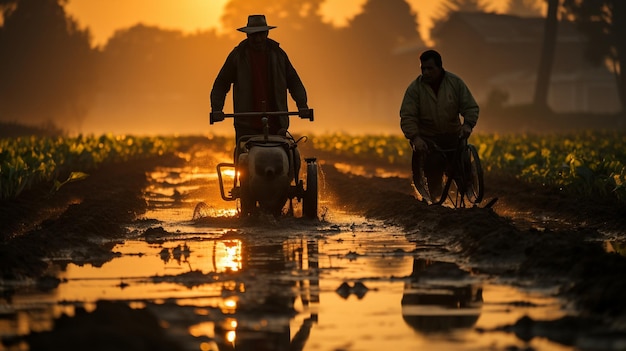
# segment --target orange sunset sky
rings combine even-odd
[[[92,33],[95,45],[102,45],[118,29],[129,27],[140,22],[146,25],[153,25],[169,29],[178,29],[189,32],[214,28],[220,31],[219,22],[223,7],[228,0],[112,0],[103,1],[82,0],[70,0],[66,8],[69,14],[79,21],[81,26],[88,26]],[[366,0],[326,0],[322,9],[322,15],[328,21],[340,26],[348,19],[359,13]],[[428,31],[432,24],[430,19],[441,5],[442,0],[407,0],[413,10],[418,12],[419,30],[424,39],[428,40]],[[508,0],[483,0],[490,10],[500,12],[504,10]],[[242,27],[246,20],[242,19]],[[272,22],[270,17],[267,22]]]

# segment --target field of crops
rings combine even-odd
[[[512,175],[524,181],[562,189],[577,195],[626,202],[626,132],[582,132],[573,134],[533,135],[529,134],[511,135],[474,134],[469,141],[477,147],[485,172]],[[120,162],[172,152],[185,143],[185,138],[163,137],[142,137],[105,135],[100,137],[48,138],[9,138],[0,140],[0,198],[12,198],[36,184],[50,183],[52,192],[66,182],[79,179],[105,163]],[[409,167],[411,151],[407,142],[402,136],[327,134],[329,135],[309,136],[309,142],[317,150],[335,154],[356,163],[376,162],[382,164]],[[215,148],[229,148],[231,138],[211,137],[209,141]]]
[[[528,182],[557,188],[585,197],[594,197],[626,203],[626,133],[622,132],[588,132],[540,135],[526,134],[511,135],[473,134],[469,141],[478,148],[483,168],[486,172],[511,175]],[[373,161],[410,166],[411,151],[406,139],[401,136],[352,136],[335,134],[331,135],[309,137],[317,149],[354,159],[356,162]]]
[[[0,199],[14,198],[24,191],[36,185],[49,184],[52,192],[68,182],[82,179],[103,164],[121,162],[158,155],[173,151],[178,147],[178,141],[172,138],[120,136],[105,135],[98,137],[92,136],[88,137],[82,136],[69,138],[59,137],[24,137],[0,139]]]
[[[557,187],[578,195],[606,199],[614,199],[622,203],[626,202],[626,132],[582,132],[581,133],[560,135],[515,135],[504,137],[489,135],[478,135],[471,141],[479,147],[479,152],[485,171],[500,171],[512,174],[525,181]]]

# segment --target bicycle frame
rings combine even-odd
[[[452,199],[450,193],[450,189],[454,180],[460,178],[462,184],[459,188],[459,182],[455,181],[459,193],[461,198],[460,200],[461,207],[465,207],[463,199],[465,195],[464,180],[463,168],[460,163],[463,148],[467,145],[467,139],[459,139],[459,144],[455,150],[454,149],[452,160],[448,161],[446,154],[446,150],[442,150],[440,149],[446,163],[446,167],[443,174],[447,177],[447,179],[444,185],[440,199],[433,204],[439,205],[443,204],[449,198],[456,208],[458,203]]]
[[[475,206],[482,201],[483,193],[483,188],[482,169],[475,148],[469,143],[466,138],[460,138],[456,149],[442,149],[437,145],[433,143],[429,143],[429,149],[435,151],[441,156],[445,163],[443,174],[445,180],[440,197],[435,201],[431,200],[433,205],[443,205],[448,199],[455,208],[464,208],[470,205]],[[468,182],[477,187],[470,196],[468,192]],[[472,173],[472,167],[476,167],[476,174]],[[452,194],[453,184],[456,191]],[[433,198],[432,194],[428,191],[431,199]],[[474,184],[475,179],[478,183]],[[468,165],[470,169],[466,169]],[[424,166],[422,165],[422,172]]]

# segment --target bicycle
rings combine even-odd
[[[426,160],[420,165],[420,172],[421,184],[414,184],[416,190],[421,197],[426,203],[436,205],[442,205],[447,202],[455,208],[476,207],[483,200],[484,194],[484,186],[483,171],[476,147],[468,142],[466,138],[461,138],[457,147],[453,149],[442,149],[437,145],[433,143],[429,143],[429,152],[425,159],[437,157],[444,165],[441,183],[443,186],[440,194],[434,194],[429,190],[428,181],[424,173],[424,164]]]

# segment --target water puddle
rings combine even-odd
[[[129,241],[113,249],[121,255],[99,267],[70,265],[55,268],[63,283],[49,293],[24,291],[15,295],[11,303],[4,305],[3,314],[16,313],[11,326],[2,328],[4,334],[46,330],[61,313],[71,314],[74,306],[92,306],[100,299],[123,301],[152,310],[170,326],[187,330],[186,342],[190,350],[223,350],[261,340],[273,344],[278,338],[290,345],[297,333],[306,330],[305,350],[379,350],[385,346],[409,351],[423,346],[432,349],[476,350],[485,348],[502,349],[513,345],[538,349],[569,350],[545,340],[536,340],[526,343],[507,333],[482,333],[478,331],[512,323],[526,315],[534,319],[557,318],[562,315],[560,302],[544,295],[485,281],[466,272],[454,264],[423,259],[413,255],[414,244],[380,224],[368,222],[359,226],[350,224],[310,228],[314,235],[294,233],[276,236],[264,231],[236,233],[208,233],[201,236],[183,236],[157,244],[140,241]],[[178,315],[182,307],[193,307],[182,321]],[[296,233],[303,228],[290,228]],[[248,239],[256,234],[262,238]]]
[[[368,168],[364,166],[358,166],[350,164],[342,163],[334,163],[334,167],[338,169],[340,172],[352,174],[367,177],[399,177],[410,178],[410,172],[405,170],[401,171],[390,171],[384,168]]]
[[[520,340],[514,334],[486,330],[513,323],[523,316],[539,319],[555,319],[563,315],[562,303],[547,292],[528,291],[477,276],[450,261],[443,248],[408,241],[401,229],[334,210],[329,202],[320,204],[327,209],[325,221],[318,223],[297,219],[285,219],[276,225],[263,223],[241,226],[232,218],[235,204],[222,201],[215,183],[215,162],[178,169],[160,169],[150,174],[152,183],[145,193],[151,210],[130,227],[137,233],[136,238],[115,246],[116,257],[98,267],[52,262],[49,271],[63,282],[56,288],[44,291],[31,287],[17,288],[10,298],[0,298],[0,336],[4,337],[51,329],[55,319],[64,314],[73,315],[77,306],[92,310],[98,300],[124,301],[132,307],[152,311],[167,327],[168,332],[189,350],[412,350],[421,349],[444,350],[524,349],[545,350],[574,350],[544,339]],[[198,202],[208,203],[205,218],[192,220]],[[225,223],[211,220],[224,217]]]

